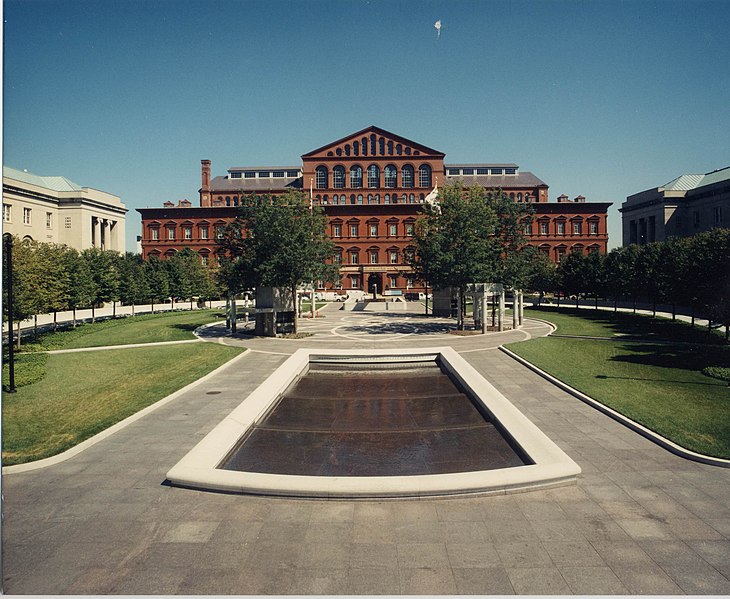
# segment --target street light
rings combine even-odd
[[[12,264],[12,235],[7,233],[3,236],[5,244],[5,249],[7,265],[7,285],[8,297],[7,304],[9,340],[8,345],[9,373],[8,393],[16,393],[14,373],[14,350],[13,327],[13,312],[12,308],[13,302],[13,287]]]

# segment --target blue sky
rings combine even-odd
[[[355,0],[323,1],[164,1],[6,0],[4,7],[4,95],[3,164],[42,175],[63,175],[80,184],[119,195],[127,206],[127,250],[133,250],[141,219],[135,209],[187,198],[197,204],[201,158],[210,158],[214,177],[234,165],[298,165],[302,154],[372,124],[445,152],[447,162],[515,162],[550,185],[550,200],[564,194],[615,203],[609,212],[610,248],[621,244],[619,204],[630,194],[665,183],[684,172],[704,173],[730,164],[730,0],[658,1],[407,1]],[[442,23],[440,40],[433,25],[438,18]]]

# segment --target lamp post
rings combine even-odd
[[[14,350],[13,327],[13,312],[12,308],[13,302],[13,286],[12,263],[12,237],[8,232],[4,236],[7,265],[7,285],[8,297],[7,303],[8,323],[8,329],[9,333],[8,338],[9,379],[8,392],[12,394],[16,392],[14,376]]]

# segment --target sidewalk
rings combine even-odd
[[[348,314],[340,320],[331,315],[307,324],[322,334],[303,340],[226,340],[253,348],[246,357],[134,423],[70,459],[45,469],[4,476],[3,573],[6,594],[509,594],[730,594],[730,470],[680,459],[561,390],[494,348],[496,336],[457,337],[426,328],[422,334],[412,332],[411,318]],[[583,469],[576,485],[508,495],[385,501],[338,501],[290,499],[206,492],[166,486],[165,473],[299,346],[362,347],[383,346],[374,324],[387,323],[399,348],[450,344]],[[545,334],[548,326],[527,322],[534,335]]]

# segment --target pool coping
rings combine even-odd
[[[326,498],[368,498],[407,497],[518,492],[536,488],[574,483],[581,468],[450,346],[429,348],[344,350],[302,348],[296,351],[182,458],[167,474],[168,483],[179,486],[238,493]],[[250,427],[261,419],[290,384],[306,372],[312,359],[345,360],[348,356],[360,360],[439,361],[462,386],[493,416],[534,463],[516,467],[461,473],[391,476],[303,476],[231,471],[218,468]]]

